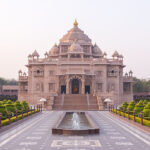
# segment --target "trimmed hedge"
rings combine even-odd
[[[148,127],[150,127],[150,121],[145,119],[143,119],[143,125],[144,125]],[[141,123],[141,118],[137,117],[135,117],[137,123]],[[129,115],[129,119],[132,120],[134,120],[134,116],[133,115]],[[125,118],[128,118],[128,114],[126,112],[125,114]],[[122,112],[120,112],[120,115],[123,116],[124,116],[124,113]],[[119,115],[119,111],[117,109],[117,114]],[[116,110],[114,110],[114,113],[116,113]]]
[[[3,126],[9,125],[9,119],[4,119],[6,120],[2,120],[1,124],[2,122],[2,126]],[[12,123],[16,121],[17,121],[16,118],[16,116],[10,118],[11,122]],[[20,115],[18,115],[18,120],[21,120],[22,118],[22,114]],[[27,113],[25,113],[24,112],[23,117],[27,117]],[[28,112],[28,115],[31,115],[31,112]],[[33,109],[32,114],[34,114],[34,110]],[[35,110],[35,114],[37,111],[39,110]]]

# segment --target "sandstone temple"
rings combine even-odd
[[[110,98],[111,102],[110,103],[118,106],[124,101],[130,101],[133,99],[133,95],[132,82],[133,82],[132,71],[124,74],[123,70],[125,66],[123,63],[123,56],[116,51],[113,54],[111,58],[107,58],[107,54],[100,49],[97,44],[93,44],[90,38],[79,28],[76,19],[72,27],[60,40],[59,44],[54,44],[50,51],[45,53],[45,57],[41,58],[36,50],[28,56],[28,64],[26,65],[28,69],[28,74],[19,70],[19,88],[18,99],[21,101],[26,100],[32,105],[41,104],[40,98],[44,98],[46,100],[43,104],[44,107],[49,110],[53,109],[54,110],[102,110],[109,104],[104,100]]]

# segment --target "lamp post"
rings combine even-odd
[[[143,125],[143,110],[141,113],[141,125]]]
[[[134,122],[136,122],[136,110],[134,110]]]
[[[130,119],[130,112],[128,108],[128,119]]]
[[[10,125],[11,123],[11,113],[12,112],[8,111],[9,123]]]

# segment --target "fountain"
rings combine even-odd
[[[62,116],[61,115],[61,119],[60,117],[57,122],[52,129],[52,133],[55,134],[60,134],[73,135],[90,134],[94,134],[99,133],[99,129],[98,127],[93,121],[90,117],[87,112],[64,112]]]

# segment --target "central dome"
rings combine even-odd
[[[69,30],[67,34],[63,36],[60,40],[60,42],[62,42],[66,43],[67,42],[72,43],[76,40],[78,40],[79,43],[91,43],[91,39],[85,34],[84,33],[79,27],[78,29],[78,24],[76,20],[75,19],[74,26],[71,30]]]

